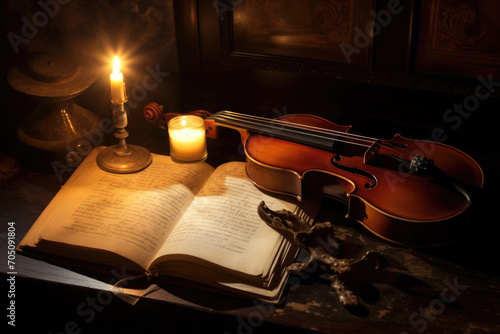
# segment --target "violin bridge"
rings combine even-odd
[[[372,160],[378,152],[380,148],[380,140],[377,140],[366,150],[364,154],[364,158],[363,162],[366,164]]]

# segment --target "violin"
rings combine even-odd
[[[338,200],[347,205],[347,217],[360,223],[375,235],[392,242],[411,247],[427,247],[440,245],[456,239],[467,221],[467,213],[470,208],[474,191],[482,187],[484,178],[482,169],[470,156],[455,148],[439,142],[408,139],[397,134],[391,139],[385,140],[348,133],[350,126],[341,126],[317,116],[306,114],[293,114],[270,119],[227,111],[222,111],[210,115],[205,120],[208,138],[217,138],[217,130],[219,126],[231,128],[240,132],[246,158],[246,170],[249,177],[257,186],[264,190],[293,196],[299,200],[312,193],[318,193]]]

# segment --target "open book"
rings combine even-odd
[[[215,169],[206,163],[180,164],[172,162],[170,157],[153,154],[153,163],[143,171],[132,174],[114,174],[103,171],[96,164],[96,157],[101,148],[97,148],[89,154],[46,208],[19,244],[18,251],[30,255],[37,254],[42,258],[51,256],[88,263],[122,268],[139,273],[149,271],[164,276],[184,279],[212,287],[269,301],[277,300],[287,279],[286,266],[295,258],[298,249],[260,219],[257,212],[258,203],[263,199],[270,208],[294,211],[297,207],[293,200],[285,201],[260,191],[246,176],[244,162],[229,162]]]

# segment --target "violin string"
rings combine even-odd
[[[241,120],[257,125],[261,125],[263,123],[269,128],[281,130],[283,126],[289,130],[289,131],[318,138],[330,139],[331,140],[364,147],[370,147],[380,139],[339,131],[340,130],[327,129],[310,125],[302,124],[298,125],[294,123],[277,119],[269,119],[262,117],[251,115],[242,114],[230,111],[223,111],[222,113],[223,117],[227,117],[235,119],[236,121]],[[389,150],[401,156],[407,156],[406,152],[393,147],[391,147],[383,143],[379,143]],[[367,142],[364,144],[357,142],[339,139],[339,136],[347,139],[351,138],[363,142]],[[303,131],[305,130],[314,131],[323,134],[323,136],[313,133]],[[276,127],[275,124],[281,125]]]
[[[249,118],[266,123],[275,123],[279,124],[299,130],[304,128],[320,132],[327,134],[333,134],[342,136],[346,137],[357,138],[368,142],[371,144],[378,139],[340,131],[339,130],[327,129],[305,124],[298,124],[283,120],[275,119],[269,119],[262,117],[252,115],[248,115],[240,114],[230,111],[224,111],[224,113],[228,113],[237,117],[245,118]]]
[[[247,117],[239,117],[239,115],[235,113],[229,117],[235,116],[236,120],[240,120],[243,119],[243,121],[256,125],[261,125],[262,122],[268,129],[272,129],[280,131],[284,129],[300,134],[306,135],[318,138],[326,139],[362,146],[368,147],[372,145],[377,139],[369,140],[360,136],[360,141],[364,140],[368,142],[367,144],[363,144],[355,142],[344,140],[339,139],[338,137],[350,137],[345,135],[346,133],[329,129],[322,128],[309,125],[300,124],[300,126],[294,123],[280,120],[271,120],[255,116]],[[303,130],[315,131],[316,133],[307,132]],[[335,135],[334,137],[330,137],[327,135]],[[254,119],[255,121],[248,119],[250,118]],[[319,135],[323,133],[323,136]]]
[[[294,125],[290,122],[278,121],[280,122],[273,122],[265,118],[253,117],[258,120],[251,120],[245,117],[241,118],[236,114],[231,116],[223,115],[222,118],[229,120],[244,122],[254,125],[262,126],[264,121],[266,128],[271,132],[276,131],[276,134],[282,131],[285,129],[293,133],[298,134],[304,135],[320,139],[327,139],[338,142],[341,142],[354,145],[366,147],[370,147],[373,142],[370,144],[365,144],[357,143],[350,141],[340,139],[336,137],[334,138],[327,136],[323,136],[317,133],[305,132],[305,128]],[[320,133],[327,134],[324,128],[318,128],[309,126],[310,131],[315,131]],[[275,126],[276,123],[282,124],[279,126]]]
[[[353,145],[355,145],[369,148],[379,139],[362,136],[339,131],[337,130],[328,129],[307,125],[301,124],[298,126],[294,123],[286,121],[273,119],[269,119],[257,116],[241,114],[230,111],[224,111],[225,114],[230,114],[228,118],[233,118],[237,120],[242,120],[255,125],[261,125],[262,122],[269,128],[274,128],[282,131],[282,128],[273,126],[273,123],[278,123],[296,133],[319,138],[324,138]],[[407,153],[394,147],[391,147],[381,142],[380,145],[400,156],[401,160],[403,156],[407,156]],[[370,144],[362,144],[346,140],[342,140],[338,138],[339,135],[343,137],[355,137],[358,139],[368,142]],[[306,128],[312,131],[320,132],[327,135],[333,133],[336,137],[332,138],[309,133],[302,131]]]

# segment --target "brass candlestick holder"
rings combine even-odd
[[[113,115],[113,120],[115,127],[115,131],[114,135],[118,140],[118,144],[108,147],[99,153],[97,157],[97,163],[100,168],[108,172],[125,174],[137,172],[144,169],[150,165],[152,161],[151,153],[146,149],[140,146],[127,144],[125,139],[127,138],[129,134],[125,129],[128,123],[127,116],[124,106],[126,99],[126,95],[123,101],[112,101],[114,106]]]

